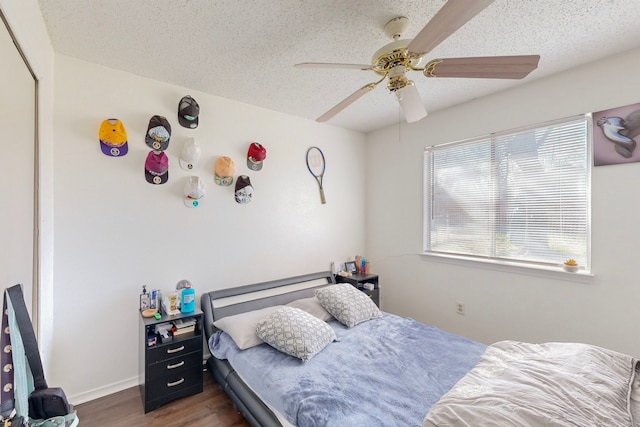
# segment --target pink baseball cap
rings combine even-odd
[[[167,155],[163,151],[155,153],[153,150],[148,153],[145,163],[145,176],[148,183],[155,184],[163,184],[167,182],[169,175],[168,173],[169,163]]]

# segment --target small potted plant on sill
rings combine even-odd
[[[563,267],[565,271],[574,273],[578,271],[579,267],[577,262],[573,259],[568,259],[563,263]]]

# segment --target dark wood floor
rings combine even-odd
[[[152,427],[156,426],[169,427],[251,427],[233,405],[231,401],[211,376],[209,372],[204,372],[204,391],[199,394],[173,401],[147,414],[144,414],[139,388],[135,387],[92,401],[75,406],[82,427],[139,427]]]

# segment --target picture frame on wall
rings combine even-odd
[[[636,146],[640,138],[640,103],[629,105],[596,112],[592,114],[593,136],[593,148],[594,166],[600,166],[636,162],[640,161],[640,148]]]
[[[349,273],[355,274],[356,272],[356,265],[355,261],[349,261],[345,262],[345,270]]]

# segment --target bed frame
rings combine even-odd
[[[313,296],[313,290],[336,283],[333,274],[327,271],[254,284],[204,293],[201,297],[201,308],[204,314],[204,327],[207,341],[217,330],[213,324],[214,321],[224,317],[276,305],[283,305],[295,300]],[[262,401],[243,381],[227,361],[218,359],[211,355],[207,361],[208,370],[233,402],[236,407],[253,427],[282,427],[281,423],[273,413]],[[225,299],[229,300],[238,299],[241,300],[224,305],[215,303]],[[255,294],[256,298],[252,298],[250,294]]]

